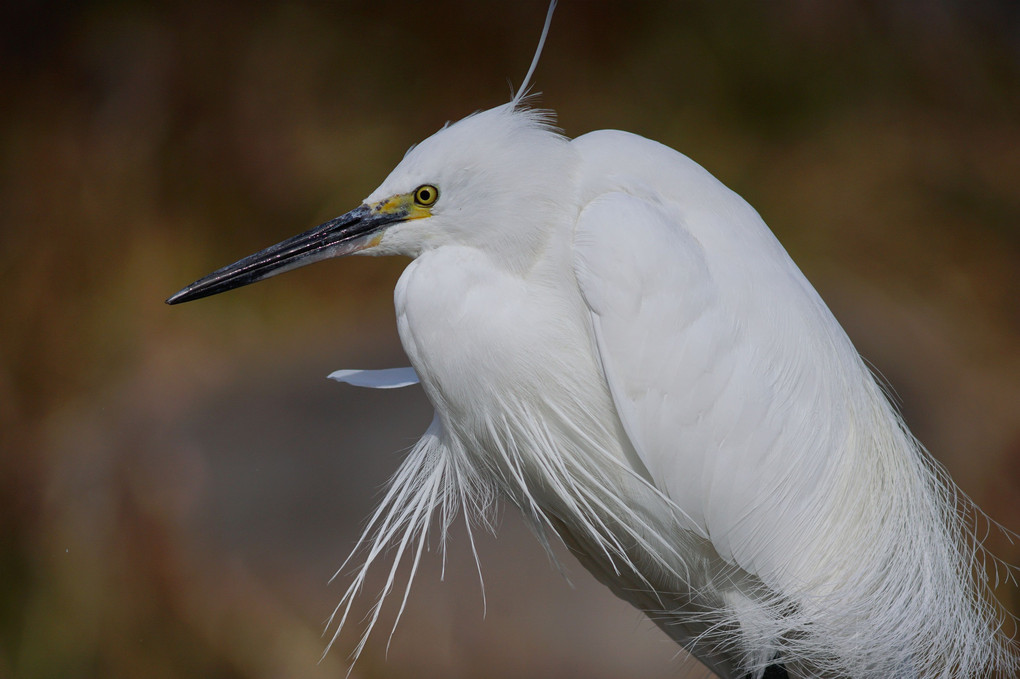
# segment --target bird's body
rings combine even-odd
[[[560,537],[597,578],[636,606],[722,677],[761,676],[768,666],[783,665],[792,676],[846,678],[979,677],[1016,666],[972,566],[980,550],[958,511],[955,488],[913,440],[832,314],[754,210],[701,167],[674,150],[632,134],[604,130],[569,140],[551,128],[543,115],[515,101],[451,124],[412,149],[379,188],[351,213],[212,274],[170,299],[177,302],[219,292],[325,257],[354,253],[413,256],[394,293],[400,339],[437,414],[428,432],[408,455],[366,531],[364,564],[340,605],[341,627],[369,569],[390,542],[398,545],[389,579],[368,623],[373,625],[405,554],[417,565],[434,512],[444,535],[457,511],[480,517],[498,497],[517,505],[543,541]]]
[[[909,677],[937,653],[930,640],[937,637],[956,665],[976,668],[994,655],[994,646],[966,647],[993,623],[978,599],[950,491],[910,437],[833,316],[753,209],[694,162],[662,145],[628,133],[602,130],[567,142],[529,112],[509,106],[474,115],[411,151],[406,161],[420,181],[415,155],[430,158],[445,134],[491,139],[486,127],[499,129],[508,148],[494,150],[502,158],[513,158],[513,148],[528,148],[538,172],[526,190],[485,195],[486,210],[506,233],[533,230],[532,215],[514,206],[544,206],[543,229],[515,259],[501,256],[501,243],[446,244],[419,253],[398,282],[395,299],[400,338],[438,415],[431,437],[451,479],[444,492],[466,497],[465,510],[498,494],[512,499],[539,531],[551,529],[573,547],[589,569],[725,677],[763,669],[779,656],[827,676]],[[476,150],[452,140],[444,166],[477,168]],[[436,475],[435,457],[412,458],[413,487]],[[400,168],[368,203],[405,189]],[[391,515],[415,515],[408,505],[393,504]],[[738,626],[746,647],[727,638]]]

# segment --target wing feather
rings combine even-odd
[[[706,238],[734,237],[733,213],[687,215],[669,200],[652,200],[621,191],[609,191],[592,200],[581,213],[575,232],[574,268],[581,291],[589,307],[602,368],[627,435],[655,483],[696,524],[691,528],[708,537],[721,557],[769,580],[769,572],[787,568],[786,559],[775,560],[786,538],[792,548],[811,510],[809,496],[792,497],[791,489],[808,487],[827,473],[825,459],[804,460],[824,445],[819,439],[842,432],[817,430],[804,404],[815,406],[829,398],[824,376],[797,359],[816,333],[810,332],[812,301],[800,288],[800,273],[789,263],[796,276],[775,263],[772,252],[741,259],[741,269],[730,265],[701,242]],[[761,236],[756,223],[741,225],[750,232],[743,245],[750,248]],[[743,244],[728,243],[721,251],[732,253]],[[779,524],[769,518],[785,517]]]
[[[985,676],[992,667],[1013,668],[1017,660],[996,635],[997,614],[982,597],[988,585],[975,579],[970,567],[981,548],[969,540],[956,508],[963,501],[942,471],[925,456],[885,398],[838,322],[754,210],[692,161],[661,145],[621,132],[598,132],[574,140],[586,163],[580,183],[584,204],[574,228],[573,266],[580,293],[588,308],[600,364],[623,428],[651,481],[677,506],[723,561],[751,575],[752,587],[733,587],[735,569],[722,567],[694,586],[722,597],[741,638],[746,666],[769,664],[778,650],[793,673],[802,666],[810,676]]]

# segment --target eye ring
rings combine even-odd
[[[413,194],[413,200],[418,206],[425,207],[429,207],[436,203],[439,196],[439,191],[435,186],[426,184],[418,187]]]

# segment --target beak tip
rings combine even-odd
[[[202,295],[198,296],[194,295],[191,289],[194,286],[187,286],[172,295],[165,300],[166,305],[175,305],[195,299]]]

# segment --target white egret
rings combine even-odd
[[[449,125],[411,149],[378,189],[347,214],[232,264],[186,287],[167,301],[174,304],[218,293],[323,259],[351,254],[411,256],[394,292],[399,335],[414,369],[380,374],[344,371],[335,378],[367,386],[399,386],[419,380],[436,411],[433,423],[400,467],[363,537],[364,562],[337,611],[341,628],[368,570],[389,543],[397,547],[387,582],[370,616],[370,631],[404,555],[417,567],[434,513],[444,536],[457,511],[478,518],[500,497],[518,506],[541,540],[561,539],[599,580],[642,611],[721,677],[980,677],[1017,668],[1017,659],[982,575],[973,569],[984,553],[960,507],[973,508],[909,433],[837,321],[753,208],[697,164],[671,148],[626,132],[604,130],[569,140],[552,127],[552,114],[530,109],[523,96],[536,64],[542,44],[514,100]]]

